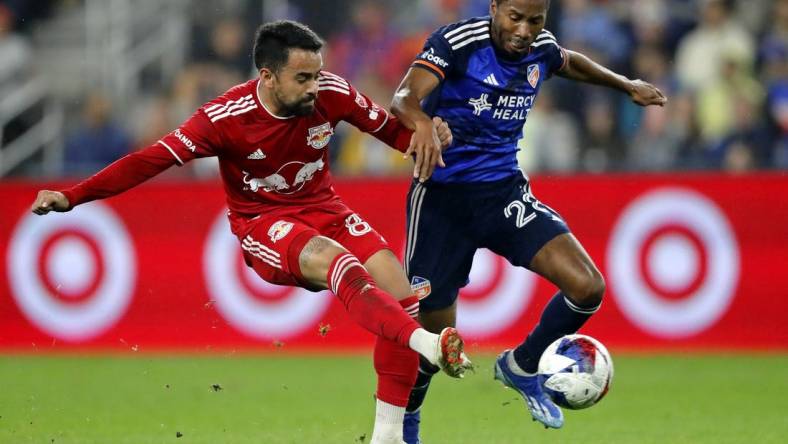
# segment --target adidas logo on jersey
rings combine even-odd
[[[247,159],[254,160],[261,160],[266,158],[267,157],[263,152],[262,150],[258,148],[257,150],[250,154],[247,158]]]
[[[499,84],[497,80],[494,75],[492,73],[486,77],[483,82],[487,84],[495,86],[499,86]]]

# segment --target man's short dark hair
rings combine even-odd
[[[280,20],[261,25],[256,32],[253,53],[254,62],[257,69],[265,68],[277,73],[287,62],[290,49],[299,49],[316,52],[322,48],[323,40],[313,31],[305,25],[294,21]]]
[[[508,0],[495,0],[496,4],[496,5],[500,6],[501,4],[506,2]],[[549,9],[550,6],[551,0],[546,0],[546,4]]]

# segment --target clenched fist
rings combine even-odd
[[[62,212],[70,211],[70,204],[67,198],[61,192],[46,190],[39,191],[36,199],[31,208],[32,212],[38,215],[45,215],[51,211]]]

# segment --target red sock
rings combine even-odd
[[[406,407],[408,403],[410,394],[418,374],[419,360],[418,353],[407,347],[379,336],[376,341],[374,352],[374,367],[378,377],[377,391],[376,395],[378,399],[395,406]]]
[[[330,265],[327,277],[328,286],[342,302],[350,316],[356,323],[378,336],[394,341],[398,344],[409,348],[409,339],[413,332],[420,327],[418,323],[406,313],[397,301],[390,295],[377,288],[372,278],[358,260],[351,253],[344,253],[337,256]]]
[[[378,336],[374,351],[374,366],[378,377],[377,398],[392,405],[406,407],[409,401],[410,393],[418,375],[419,358],[416,352],[393,341]],[[418,313],[419,301],[416,295],[399,301],[400,306],[412,317],[416,317]]]

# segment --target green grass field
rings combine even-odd
[[[369,442],[373,415],[374,379],[370,356],[324,356],[306,357],[274,354],[262,356],[196,357],[165,357],[156,355],[68,357],[22,356],[8,355],[0,357],[0,443],[340,443]],[[475,357],[480,370],[461,381],[436,378],[424,409],[422,437],[427,444],[453,443],[788,443],[788,355],[615,356],[616,374],[610,394],[598,405],[585,411],[568,411],[563,430],[546,430],[531,421],[519,396],[492,379],[492,356]]]

